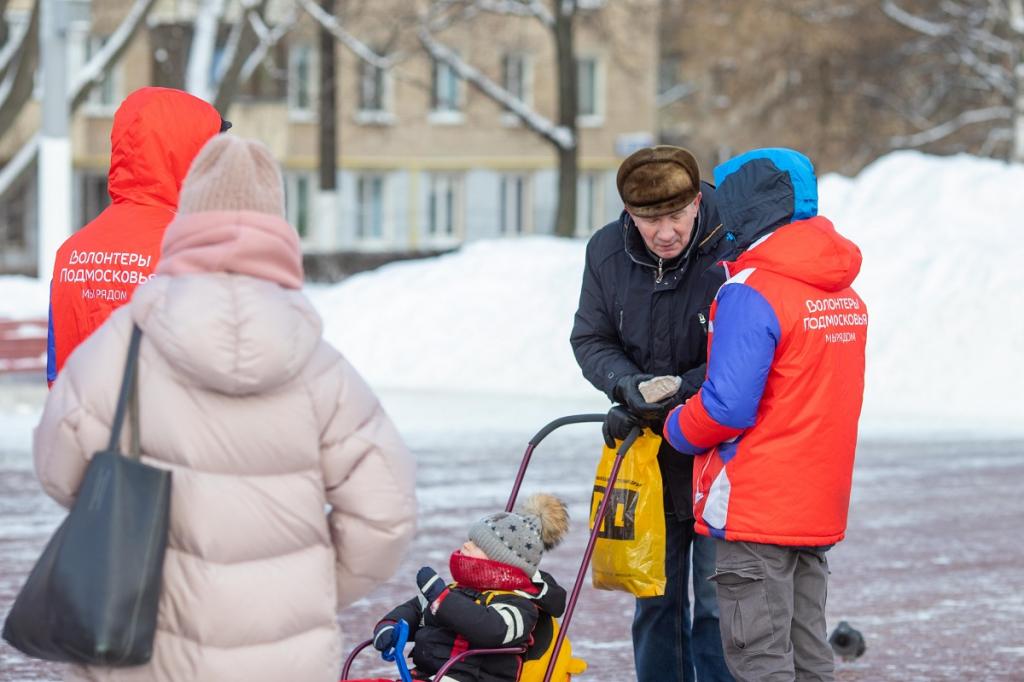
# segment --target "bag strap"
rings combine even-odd
[[[139,373],[136,353],[136,368],[132,375],[132,379],[130,392],[129,413],[129,424],[130,436],[128,457],[136,460],[140,459],[141,453],[140,436],[140,416],[139,403],[138,380]]]
[[[111,435],[107,450],[118,452],[122,427],[124,421],[125,411],[130,398],[133,403],[137,403],[137,388],[135,380],[139,347],[142,334],[141,328],[134,324],[126,360],[123,376],[111,431]],[[137,406],[132,411],[132,424],[133,438],[138,438]],[[132,453],[137,457],[139,453]],[[137,445],[133,442],[133,448]]]

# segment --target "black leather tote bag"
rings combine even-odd
[[[4,624],[3,639],[30,657],[54,661],[111,666],[143,665],[151,659],[169,521],[170,472],[140,463],[136,369],[141,330],[134,326],[108,449],[94,454],[70,512],[50,540],[22,588]],[[119,442],[127,406],[131,419],[131,444],[129,457],[120,453]]]

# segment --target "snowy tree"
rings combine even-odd
[[[101,49],[96,52],[70,79],[68,96],[70,112],[74,113],[86,100],[92,88],[102,81],[104,75],[121,57],[152,8],[156,0],[135,0],[120,23]],[[30,99],[38,49],[37,15],[40,2],[36,1],[27,34],[22,36],[22,40],[27,42],[20,49],[19,67],[13,71],[8,71],[2,82],[7,82],[7,78],[16,80],[21,63],[27,62],[30,66],[27,92],[18,94],[10,109],[7,109],[7,97],[14,97],[15,85],[8,89],[0,86],[0,131],[11,130],[10,125]],[[0,198],[27,172],[35,159],[38,146],[37,136],[32,136],[0,171]],[[9,36],[8,41],[14,40]]]
[[[220,113],[226,116],[240,89],[265,57],[269,49],[276,44],[295,26],[297,19],[294,10],[287,14],[277,26],[269,28],[266,18],[268,0],[240,0],[237,6],[238,16],[231,23],[226,38],[221,38],[229,11],[236,8],[227,0],[201,0],[197,5],[195,18],[192,23],[192,37],[184,73],[184,89],[202,99],[211,102]]]
[[[192,23],[194,37],[184,74],[184,85],[216,106],[221,113],[226,113],[237,94],[239,87],[247,81],[267,53],[296,23],[295,11],[288,14],[272,29],[265,22],[266,0],[239,0],[239,19],[233,23],[222,46],[217,44],[219,29],[230,6],[226,0],[203,0]],[[7,39],[0,47],[0,135],[12,128],[12,124],[32,97],[33,78],[38,59],[37,18],[40,2],[36,0],[28,26],[21,31],[7,30]],[[95,54],[69,77],[69,108],[73,115],[86,101],[90,92],[120,60],[155,5],[155,0],[134,0],[115,29]],[[36,156],[37,138],[33,135],[12,157],[0,171],[0,198],[29,170]],[[219,47],[223,48],[217,70],[213,69],[214,54]]]
[[[558,185],[555,231],[558,236],[573,236],[575,232],[579,141],[577,125],[578,103],[574,41],[574,27],[578,9],[577,0],[553,0],[551,4],[536,0],[435,0],[421,16],[417,37],[432,59],[445,64],[478,91],[516,116],[524,126],[552,145],[558,160]],[[555,48],[557,80],[557,118],[553,121],[544,116],[484,74],[482,70],[465,60],[438,37],[439,32],[457,22],[470,22],[478,14],[493,14],[529,17],[541,23],[550,33]]]
[[[3,16],[4,7],[0,4],[0,24],[3,28],[3,40],[0,44],[0,131],[9,130],[26,103],[31,99],[34,75],[38,62],[38,28],[40,5],[38,1],[32,7],[29,20],[20,31],[11,30]]]
[[[889,18],[914,33],[918,37],[902,49],[907,64],[913,66],[918,79],[913,110],[915,132],[893,138],[894,146],[924,146],[957,137],[964,149],[985,155],[1001,152],[1014,161],[1024,161],[1024,0],[883,0],[880,7]]]
[[[574,26],[578,11],[577,0],[553,0],[549,3],[542,0],[424,0],[394,14],[394,24],[398,33],[413,29],[418,45],[435,62],[444,64],[473,88],[515,116],[524,126],[550,144],[558,157],[558,201],[555,219],[556,233],[563,236],[574,235],[575,226],[578,155],[576,64],[573,44]],[[460,26],[474,27],[474,22],[484,16],[523,17],[537,22],[551,34],[557,63],[557,113],[554,120],[542,114],[489,77],[482,68],[463,57],[444,40],[443,34],[448,29]],[[297,0],[304,10],[327,30],[358,59],[378,68],[392,69],[417,53],[400,35],[391,41],[404,47],[385,54],[380,54],[347,29],[338,16],[327,13],[312,0]]]

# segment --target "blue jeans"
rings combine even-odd
[[[666,513],[666,587],[664,596],[637,599],[632,631],[637,682],[733,682],[725,664],[718,621],[717,596],[713,585],[706,580],[714,571],[714,545],[711,539],[698,536],[695,544],[692,519],[680,522],[672,511]],[[695,615],[691,639],[691,630],[688,588],[691,543],[696,546]],[[709,560],[707,548],[711,548]]]

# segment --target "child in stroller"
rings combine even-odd
[[[467,542],[451,554],[449,566],[454,583],[446,584],[432,567],[421,567],[416,576],[420,594],[392,609],[373,629],[373,647],[383,652],[396,645],[396,624],[400,618],[409,624],[409,639],[415,641],[412,653],[414,679],[429,680],[448,659],[468,649],[525,646],[532,651],[545,651],[553,636],[552,618],[559,618],[565,609],[566,593],[549,574],[537,568],[543,553],[559,543],[568,529],[568,513],[563,501],[549,494],[535,494],[516,512],[500,512],[483,517],[470,527]],[[516,682],[523,664],[522,655],[504,654],[471,656],[453,665],[439,682]]]

